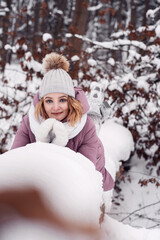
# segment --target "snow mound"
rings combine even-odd
[[[106,215],[105,218],[104,224],[103,225],[103,229],[105,233],[106,231],[106,239],[119,240],[143,240],[141,239],[150,240],[159,240],[160,236],[160,229],[153,229],[139,228],[135,228],[131,226],[123,224],[122,222],[118,222],[118,221]]]
[[[116,171],[117,172],[118,171],[121,164],[121,160],[125,161],[128,160],[131,153],[134,149],[134,143],[133,138],[131,133],[128,129],[121,125],[117,123],[115,123],[113,119],[109,119],[111,120],[108,120],[103,124],[99,134],[99,138],[100,138],[104,146],[105,151],[106,167],[106,168],[110,173],[115,180]]]
[[[30,144],[24,147],[12,150],[0,156],[0,190],[9,189],[12,187],[23,187],[32,186],[38,188],[42,193],[47,204],[61,216],[68,220],[78,221],[77,223],[99,224],[100,211],[100,207],[102,203],[102,195],[103,191],[102,186],[102,177],[100,173],[95,170],[94,164],[82,155],[73,151],[68,148],[57,146],[53,144],[43,143],[36,143]]]
[[[132,150],[134,149],[134,145],[133,138],[130,131],[128,129],[117,123],[115,123],[113,119],[109,119],[103,124],[99,133],[99,137],[101,140],[104,146],[105,156],[105,166],[108,171],[111,175],[114,180],[116,179],[116,172],[119,171],[119,170],[121,163],[120,161],[123,160],[123,161],[128,160]],[[108,212],[111,210],[112,202],[113,189],[111,190],[103,193],[103,197],[105,204],[106,212]]]

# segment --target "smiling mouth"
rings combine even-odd
[[[53,115],[58,115],[62,113],[63,112],[60,112],[56,113],[50,113]]]

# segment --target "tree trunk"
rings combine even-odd
[[[62,11],[63,14],[57,14],[56,18],[56,22],[55,27],[53,31],[53,36],[57,37],[62,35],[62,33],[64,25],[64,17],[65,11],[67,7],[67,0],[61,0],[57,1],[57,4],[58,10]]]
[[[131,19],[130,23],[135,29],[136,27],[136,8],[134,0],[131,0]]]
[[[40,16],[41,18],[40,14],[41,2],[39,1],[35,4],[34,13],[34,21],[33,36],[32,40],[33,52],[31,53],[36,54],[37,48],[36,50],[36,45],[38,41],[39,43],[39,28],[40,28],[39,26],[41,21],[40,20]]]
[[[123,7],[122,9],[124,1],[125,0],[121,0],[120,3],[117,15],[117,29],[115,30],[119,30],[119,28],[122,24],[123,26],[122,19],[122,15]]]
[[[149,6],[150,0],[146,0],[145,3],[144,13],[143,22],[143,26],[146,26],[147,19],[146,18],[146,14],[149,8]]]
[[[72,21],[72,22],[69,27],[69,32],[71,32],[73,34],[85,35],[87,23],[88,17],[88,12],[87,8],[89,1],[90,0],[83,0],[85,1],[78,0],[76,1],[75,10],[73,14]],[[80,55],[81,52],[83,41],[74,37],[73,37],[69,39],[69,43],[72,47],[70,53],[70,57],[71,57],[75,55],[81,56]],[[78,79],[78,73],[79,65],[79,61],[76,61],[73,67],[72,66],[72,71],[71,75],[73,77],[71,78]]]
[[[11,7],[12,0],[7,0],[6,3],[7,3],[7,7],[9,10],[2,19],[2,26],[3,32],[1,40],[2,42],[2,48],[0,52],[1,56],[0,61],[0,65],[3,73],[3,71],[4,71],[7,60],[7,58],[5,48],[4,48],[7,43],[8,36],[7,32],[8,34],[9,24],[9,18]]]

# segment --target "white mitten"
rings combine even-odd
[[[62,122],[60,122],[56,120],[53,127],[53,132],[54,130],[55,137],[52,141],[52,143],[53,143],[60,146],[66,146],[68,141],[68,134],[67,130]]]
[[[63,146],[67,146],[66,145],[68,141],[68,134],[66,129],[64,125],[60,122],[55,119],[51,118],[50,118],[41,123],[41,124],[37,130],[35,134],[36,140],[37,141],[39,141],[49,143],[53,143],[57,145]]]

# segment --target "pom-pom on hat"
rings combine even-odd
[[[44,97],[46,94],[53,93],[63,93],[75,98],[75,92],[72,80],[68,73],[67,74],[69,67],[69,63],[66,58],[62,55],[55,53],[49,53],[51,54],[47,54],[43,60],[43,65],[44,76],[39,91],[39,97],[40,99]]]

